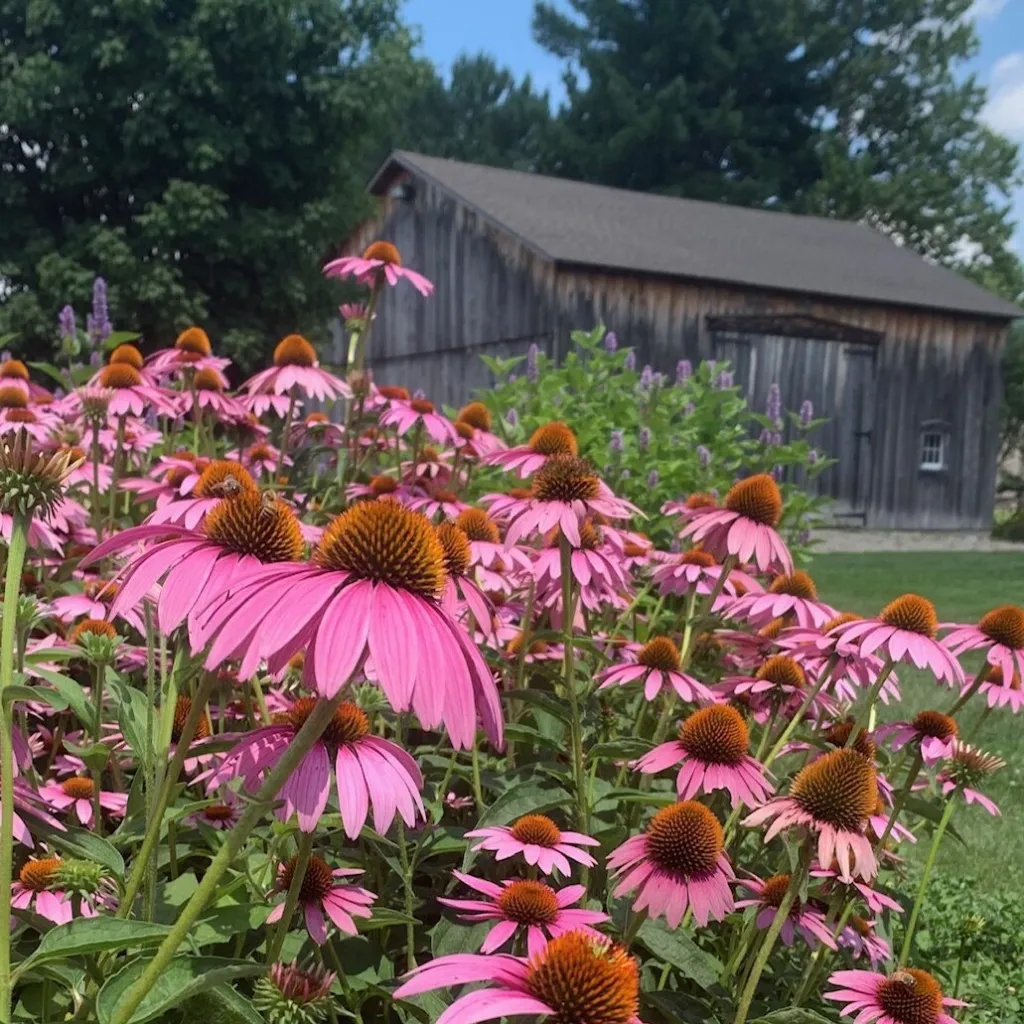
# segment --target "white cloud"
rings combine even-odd
[[[995,63],[992,70],[989,91],[989,98],[983,112],[983,118],[993,129],[1018,141],[1024,141],[1024,51],[1008,54]]]
[[[1007,0],[976,0],[966,14],[968,18],[974,20],[988,20],[996,18],[1000,14],[1007,4]]]

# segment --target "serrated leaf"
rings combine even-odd
[[[652,954],[675,967],[701,987],[707,989],[715,985],[721,976],[723,965],[715,958],[698,947],[689,936],[680,930],[670,931],[657,921],[647,920],[638,931],[637,938]]]
[[[51,961],[103,951],[119,950],[157,945],[164,939],[170,930],[169,926],[134,920],[125,920],[108,917],[79,918],[55,927],[46,933],[31,956],[16,967],[17,974],[36,968]]]
[[[143,692],[127,685],[119,679],[109,679],[109,686],[117,696],[117,709],[118,721],[123,734],[131,749],[143,766],[150,766],[155,756],[153,747],[149,740],[147,721],[150,715],[156,715],[156,710],[148,702]],[[155,739],[157,729],[154,721],[152,731]]]
[[[460,953],[477,953],[491,927],[490,922],[480,922],[469,924],[442,918],[431,932],[431,950],[434,957]]]
[[[175,957],[157,979],[129,1020],[129,1024],[139,1024],[156,1019],[173,1007],[203,992],[240,978],[257,976],[266,972],[266,966],[249,961],[215,957],[186,955]],[[107,980],[98,994],[96,1009],[99,1024],[109,1024],[125,996],[149,965],[149,959],[138,958],[132,961]]]
[[[646,754],[651,748],[651,744],[641,739],[625,738],[618,740],[596,744],[590,747],[587,752],[588,759],[597,759],[606,758],[614,760],[632,761]]]
[[[65,696],[58,691],[41,686],[33,687],[21,685],[16,685],[5,688],[4,693],[4,699],[9,703],[20,701],[29,701],[47,704],[55,710],[60,711],[67,709],[70,705]]]
[[[829,1024],[828,1019],[813,1011],[801,1008],[789,1008],[775,1011],[766,1016],[760,1017],[750,1024]]]
[[[235,1020],[240,1024],[266,1024],[265,1018],[257,1011],[250,1000],[245,998],[228,985],[221,985],[212,989],[207,993],[207,997],[220,1006],[222,1010],[234,1015]]]
[[[48,683],[63,696],[82,724],[86,727],[90,734],[94,734],[94,713],[88,698],[80,685],[74,680],[67,676],[41,666],[33,665],[32,672]]]

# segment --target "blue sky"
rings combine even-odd
[[[406,0],[405,11],[407,20],[422,27],[423,51],[445,70],[462,51],[486,51],[521,75],[529,71],[538,87],[549,88],[556,97],[560,94],[560,63],[532,40],[530,25],[533,0]],[[972,11],[981,41],[980,55],[970,66],[991,90],[985,116],[991,125],[1024,145],[1024,0],[975,0]],[[1024,188],[1016,193],[1014,207],[1018,227],[1016,246],[1024,256]]]

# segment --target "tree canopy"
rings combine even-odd
[[[68,4],[55,0],[0,0],[0,335],[17,331],[22,349],[40,349],[56,337],[57,314],[68,301],[84,309],[95,274],[106,277],[117,326],[142,331],[149,343],[162,343],[186,322],[201,320],[226,351],[247,363],[289,330],[323,337],[338,293],[320,278],[319,267],[370,208],[362,188],[378,162],[395,147],[630,188],[865,220],[935,260],[957,267],[1012,299],[1024,291],[1020,261],[1010,247],[1009,193],[1020,181],[1016,147],[982,122],[985,91],[962,67],[978,48],[966,0],[572,0],[536,3],[535,38],[564,61],[566,96],[554,112],[549,97],[484,54],[459,57],[446,78],[416,50],[416,31],[402,22],[400,0],[114,0],[107,4]]]
[[[69,300],[84,307],[95,273],[106,277],[119,326],[141,330],[149,341],[164,340],[188,321],[200,321],[235,354],[253,346],[265,347],[290,330],[324,331],[331,293],[321,280],[318,267],[361,213],[369,149],[389,94],[415,72],[411,36],[398,19],[397,0],[167,0],[159,4],[122,0],[104,4],[68,4],[55,0],[0,0],[0,273],[6,293],[0,303],[0,332],[17,331],[23,348],[38,347],[56,334],[56,312]]]

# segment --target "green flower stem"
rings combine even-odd
[[[684,670],[688,667],[691,654],[691,648],[695,619],[695,607],[697,596],[697,590],[695,586],[691,591],[687,599],[686,614],[681,652],[681,666]]]
[[[942,839],[952,817],[960,791],[958,787],[950,796],[935,832],[909,919],[907,924],[898,964],[901,968],[906,966],[910,956],[915,930]]]
[[[266,703],[261,684],[255,674],[250,682],[253,693],[255,697],[260,717],[260,724],[265,725],[270,724],[270,715]]]
[[[965,742],[971,743],[975,740],[985,722],[993,710],[992,705],[986,705],[984,709],[978,718],[973,728],[968,735]]]
[[[291,882],[287,893],[282,913],[272,939],[268,946],[266,960],[268,965],[273,964],[279,957],[296,908],[312,851],[315,833],[300,832],[297,844],[297,854]]]
[[[414,888],[413,867],[409,857],[407,836],[404,823],[399,815],[396,819],[399,858],[403,875],[403,895],[405,916],[409,919],[406,924],[406,968],[410,971],[416,968],[417,964],[415,953]]]
[[[829,681],[838,661],[838,655],[832,655],[818,679],[815,685],[808,693],[792,718],[787,724],[762,763],[766,770],[779,755],[781,751],[803,719],[814,700]]]
[[[788,888],[770,926],[765,934],[756,958],[753,963],[742,991],[733,1024],[745,1024],[761,976],[784,924],[790,913],[807,873],[807,857],[803,856],[798,870],[794,871]]]
[[[582,734],[582,719],[575,679],[574,642],[573,623],[575,611],[575,598],[571,562],[572,548],[563,533],[560,538],[563,633],[564,659],[564,683],[570,705],[570,721],[573,777],[579,828],[585,834],[589,834],[589,814],[587,804]]]
[[[257,826],[283,786],[330,723],[344,692],[342,688],[333,700],[320,700],[292,742],[285,750],[281,759],[266,776],[262,786],[208,867],[196,891],[181,911],[171,931],[160,946],[141,977],[124,995],[111,1019],[109,1024],[127,1024],[149,991],[165,972],[175,954],[215,893],[219,882],[243,847],[253,829]]]
[[[946,714],[950,716],[955,716],[958,711],[975,695],[991,673],[993,666],[986,662],[982,669],[978,672],[969,688],[965,690],[949,709]]]
[[[14,762],[12,732],[12,708],[7,701],[5,692],[13,683],[17,608],[31,516],[15,509],[6,567],[2,624],[0,628],[0,1020],[5,1024],[11,1021],[12,988],[10,941],[12,872],[13,868]]]
[[[821,977],[827,972],[835,952],[824,945],[820,945],[812,955],[810,963],[802,981],[792,1001],[792,1006],[797,1007],[801,1006],[811,992],[817,989]],[[842,913],[832,930],[833,938],[837,939],[844,929],[854,910],[854,902],[851,898],[846,903]],[[827,920],[831,920],[834,911],[838,906],[828,909]]]
[[[858,735],[867,725],[870,719],[872,711],[884,684],[894,667],[894,662],[888,656],[866,700],[858,713],[845,746],[847,748],[852,747]]]
[[[290,481],[290,474],[287,470],[285,460],[290,442],[290,433],[296,402],[296,389],[292,387],[288,407],[282,430],[277,465],[277,475],[286,475]]]
[[[102,739],[102,710],[106,669],[105,663],[93,664],[93,707],[95,722],[93,737],[94,744],[99,744]],[[93,810],[95,831],[98,836],[102,836],[103,832],[102,813],[100,798],[103,771],[101,767],[93,768]]]
[[[379,276],[375,278],[368,302],[363,328],[359,335],[354,355],[350,362],[350,368],[359,371],[363,370],[369,348],[369,344],[374,318],[375,309],[382,287],[382,280]]]
[[[621,940],[621,944],[625,949],[629,950],[640,929],[648,917],[648,912],[646,908],[633,914],[626,928],[624,929]]]
[[[159,839],[163,820],[179,776],[187,756],[189,747],[200,719],[205,712],[206,703],[216,683],[216,676],[211,673],[205,673],[184,725],[172,760],[162,783],[159,794],[152,808],[143,842],[133,863],[132,870],[116,913],[116,917],[125,918],[131,915],[134,900],[141,886]]]
[[[721,571],[715,584],[708,596],[702,614],[706,615],[711,613],[714,603],[723,590],[730,572],[736,565],[738,560],[735,555],[728,555],[722,563]]]
[[[98,421],[94,421],[92,429],[91,452],[90,456],[93,467],[91,490],[91,501],[90,516],[97,538],[97,542],[102,539],[102,514],[100,508],[99,472],[100,456],[99,432],[100,428]]]
[[[122,463],[126,424],[126,417],[122,414],[118,419],[115,450],[112,462],[112,475],[109,499],[109,509],[108,516],[110,533],[114,530],[117,508],[118,484]]]
[[[912,760],[903,785],[900,790],[894,797],[890,814],[885,829],[875,845],[876,852],[881,850],[890,835],[901,812],[924,763],[924,759],[919,746]]]

